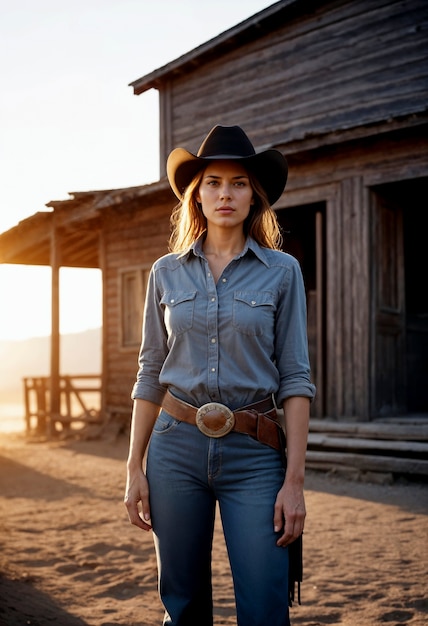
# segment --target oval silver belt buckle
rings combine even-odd
[[[233,428],[235,424],[235,417],[232,411],[225,405],[213,402],[202,406],[197,410],[196,417],[196,424],[199,430],[204,434],[210,437],[219,438],[229,433]]]

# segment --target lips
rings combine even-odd
[[[232,207],[228,205],[224,205],[224,206],[219,207],[218,206],[217,211],[222,212],[232,212],[234,211],[233,207]]]

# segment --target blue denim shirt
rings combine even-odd
[[[306,323],[306,299],[300,267],[296,259],[288,254],[261,247],[249,237],[242,252],[229,263],[216,284],[203,251],[201,238],[184,254],[167,254],[156,261],[152,267],[146,297],[142,340],[137,377],[131,397],[145,399],[160,405],[167,388],[176,396],[196,406],[200,406],[208,402],[221,402],[234,409],[265,398],[273,393],[278,407],[289,396],[315,397],[315,387],[310,380]]]

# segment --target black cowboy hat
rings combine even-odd
[[[167,161],[167,173],[170,184],[176,196],[181,200],[185,189],[197,173],[208,165],[211,160],[238,160],[251,173],[256,177],[267,194],[270,204],[274,204],[279,199],[287,183],[288,168],[286,160],[280,151],[274,149],[270,149],[256,154],[253,145],[243,130],[238,126],[223,126],[217,125],[209,132],[196,155],[182,148],[176,148],[170,154]]]

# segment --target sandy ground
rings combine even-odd
[[[0,626],[85,626],[161,626],[163,613],[156,587],[156,565],[151,535],[129,525],[122,500],[127,442],[123,435],[115,441],[84,441],[45,443],[28,443],[19,435],[0,436]],[[314,626],[329,624],[368,626],[379,624],[420,626],[428,624],[427,591],[428,534],[428,485],[402,481],[391,484],[364,483],[341,476],[309,472],[306,485],[308,515],[304,540],[304,581],[302,587],[302,605],[292,606],[292,624]],[[220,526],[216,529],[214,562],[215,625],[236,625],[231,579]]]

